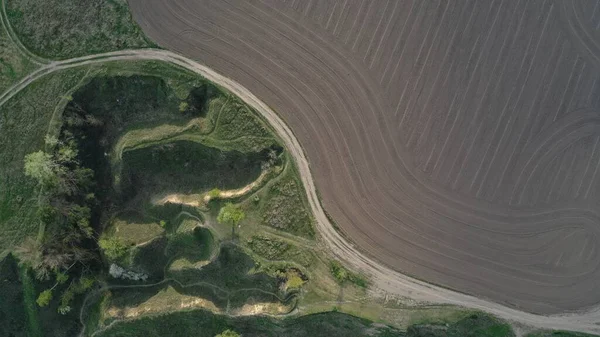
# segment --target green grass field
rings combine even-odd
[[[26,48],[35,54],[48,59],[64,59],[98,53],[131,48],[141,48],[156,46],[146,38],[131,16],[126,1],[122,0],[81,1],[51,0],[38,1],[34,0],[4,0],[6,4],[7,16],[16,34]]]

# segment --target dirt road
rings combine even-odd
[[[328,244],[336,255],[354,267],[363,271],[371,277],[375,291],[411,298],[420,301],[453,304],[482,310],[506,319],[541,328],[570,330],[594,333],[600,333],[600,328],[597,324],[600,320],[600,311],[596,309],[575,314],[557,315],[550,316],[531,314],[493,302],[434,286],[399,273],[364,255],[336,232],[327,217],[318,199],[309,164],[300,144],[290,129],[276,113],[247,89],[236,82],[217,73],[211,69],[190,59],[168,51],[158,50],[130,50],[78,58],[49,64],[44,66],[35,73],[27,77],[0,96],[0,106],[26,86],[44,75],[63,69],[98,63],[120,60],[160,60],[181,66],[197,73],[225,88],[238,96],[255,109],[273,126],[298,164],[300,175],[307,192],[308,199],[323,241]]]

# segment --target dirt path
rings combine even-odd
[[[432,285],[394,271],[363,254],[337,232],[329,221],[318,199],[309,164],[301,146],[291,130],[276,113],[257,97],[238,83],[217,73],[211,69],[188,58],[165,50],[145,49],[143,50],[129,50],[93,55],[55,62],[43,66],[0,95],[0,106],[24,88],[42,76],[64,69],[112,61],[127,60],[159,60],[183,67],[200,75],[235,94],[261,114],[271,125],[283,141],[298,165],[300,176],[305,188],[311,209],[315,217],[317,228],[322,240],[329,246],[335,255],[353,267],[369,275],[373,283],[374,292],[382,295],[386,293],[426,302],[458,305],[488,312],[504,319],[530,325],[538,328],[568,330],[592,333],[600,333],[600,307],[583,312],[548,316],[532,314],[504,306],[500,304]]]

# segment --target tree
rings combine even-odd
[[[62,270],[67,269],[74,259],[79,257],[74,254],[60,249],[60,245],[55,245],[52,241],[42,244],[32,238],[28,238],[16,249],[15,253],[19,257],[20,263],[32,269],[35,273],[37,279],[44,280],[48,280],[53,273],[57,273],[57,280],[62,280],[63,276]]]
[[[19,260],[21,264],[31,267],[35,270],[37,266],[41,265],[43,259],[43,255],[42,250],[40,243],[33,238],[29,237],[19,246],[15,249],[15,253]]]
[[[59,166],[53,159],[51,155],[42,151],[38,151],[26,155],[24,161],[24,167],[26,175],[35,179],[41,184],[45,186],[53,186],[57,184],[59,179],[58,176]]]
[[[221,224],[227,224],[232,226],[232,238],[234,237],[235,229],[239,222],[245,218],[245,213],[237,206],[231,203],[227,203],[224,207],[221,208],[217,217],[217,221]]]
[[[38,279],[49,280],[53,274],[56,279],[54,286],[40,293],[37,302],[40,307],[47,306],[53,298],[53,292],[58,285],[66,285],[69,280],[75,279],[75,272],[81,273],[81,268],[72,269],[75,265],[89,268],[86,264],[88,260],[96,257],[96,253],[88,247],[94,233],[91,224],[92,209],[95,205],[95,196],[92,189],[95,184],[93,170],[83,167],[79,159],[78,146],[72,133],[67,130],[62,130],[60,139],[53,137],[46,137],[46,148],[49,152],[39,151],[28,154],[24,159],[24,170],[26,175],[36,180],[43,187],[37,215],[44,226],[44,236],[39,240],[28,239],[16,251],[23,264],[33,269]],[[87,291],[95,281],[81,276],[79,282],[71,281],[60,297],[58,312],[64,315],[73,309],[70,305],[76,295]],[[109,242],[107,246],[110,253],[118,255],[128,247],[121,247],[119,242]]]
[[[64,284],[69,279],[69,275],[63,272],[57,272],[56,275],[56,282],[59,284]]]
[[[241,337],[239,336],[241,335],[236,332],[228,329],[217,335],[214,337]]]
[[[113,261],[118,259],[127,253],[128,248],[126,244],[116,237],[109,237],[111,238],[99,240],[99,245],[103,250],[104,253],[108,259]]]
[[[41,292],[36,301],[38,305],[38,306],[43,307],[47,306],[50,302],[51,301],[53,296],[52,294],[52,290],[48,289],[42,292]]]
[[[245,213],[237,206],[231,203],[227,203],[224,207],[221,208],[217,218],[217,221],[222,224],[224,223],[229,225],[236,226],[239,222],[245,218]]]

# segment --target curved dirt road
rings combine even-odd
[[[585,309],[600,303],[600,70],[600,3],[596,0],[435,0],[429,1],[413,0],[128,0],[135,18],[149,37],[166,48],[193,58],[248,88],[282,116],[304,148],[325,208],[344,233],[362,252],[399,272],[522,310],[546,314]]]
[[[50,63],[19,82],[0,96],[0,106],[29,84],[46,75],[59,70],[98,63],[121,60],[159,60],[178,65],[196,73],[214,82],[238,96],[263,116],[279,135],[298,164],[300,175],[307,192],[307,196],[317,224],[319,232],[324,240],[338,257],[354,267],[363,271],[371,277],[375,291],[384,291],[390,294],[406,297],[420,301],[451,304],[482,310],[506,319],[540,328],[569,330],[593,333],[600,333],[600,310],[593,310],[575,314],[547,316],[527,313],[495,303],[428,284],[394,271],[362,254],[335,231],[318,200],[315,185],[312,179],[309,163],[298,141],[290,129],[276,113],[247,89],[236,82],[219,74],[211,69],[190,59],[168,51],[147,49],[115,52],[90,56]]]

